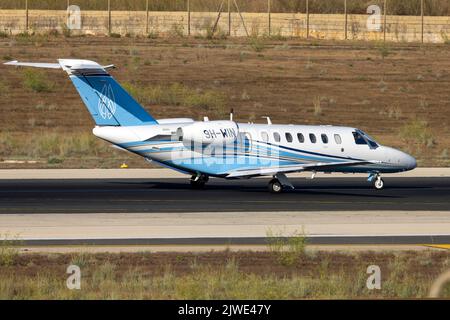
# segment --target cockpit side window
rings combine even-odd
[[[359,130],[357,130],[353,132],[354,140],[355,138],[355,143],[359,145],[370,145],[368,146],[372,149],[374,149],[378,148],[378,144],[374,141],[375,140],[363,132]]]
[[[354,137],[355,143],[359,145],[367,145],[367,143],[365,139],[363,137],[358,131],[353,131],[355,132],[352,132]]]

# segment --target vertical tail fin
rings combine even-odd
[[[110,66],[104,67],[93,61],[73,59],[58,59],[59,64],[39,63],[25,63],[14,61],[5,63],[9,65],[26,66],[46,68],[61,68],[66,71],[95,122],[98,126],[133,126],[157,124],[157,121],[135,100],[124,90],[106,70]]]

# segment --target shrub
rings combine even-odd
[[[25,87],[31,89],[32,91],[39,92],[49,92],[53,90],[54,84],[53,82],[49,81],[44,73],[31,69],[25,69],[23,73],[23,79],[24,77],[23,83]]]
[[[8,266],[13,265],[15,260],[19,253],[19,251],[17,247],[18,243],[17,239],[11,239],[9,235],[8,234],[2,235],[0,233],[0,265],[3,266]]]
[[[218,114],[222,114],[226,104],[226,99],[224,94],[215,90],[198,90],[190,88],[180,83],[176,83],[166,86],[159,85],[146,87],[146,88],[129,83],[124,83],[124,88],[136,99],[143,104],[151,104],[168,105],[192,107],[216,111]]]
[[[303,230],[301,233],[297,231],[286,237],[280,232],[275,233],[270,230],[268,230],[266,234],[267,236],[267,242],[270,250],[276,257],[279,262],[283,265],[290,266],[294,264],[299,258],[305,254],[306,243],[307,239]]]
[[[401,127],[399,135],[407,144],[418,144],[424,146],[430,147],[434,145],[434,141],[433,137],[428,128],[427,122],[422,120],[415,119]]]

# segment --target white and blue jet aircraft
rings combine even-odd
[[[401,151],[381,145],[368,135],[357,128],[336,126],[286,125],[274,125],[267,117],[267,124],[237,123],[233,120],[231,112],[229,120],[211,121],[206,117],[200,122],[189,118],[155,119],[119,85],[107,71],[114,65],[103,66],[93,61],[74,59],[59,59],[57,63],[34,63],[11,61],[5,65],[63,69],[69,76],[96,124],[93,130],[93,134],[119,148],[127,150],[163,166],[191,175],[191,185],[196,188],[203,188],[210,177],[230,179],[243,179],[260,176],[271,176],[268,189],[274,193],[279,193],[288,188],[294,188],[286,176],[290,173],[307,171],[312,172],[313,176],[317,172],[368,173],[368,179],[378,191],[385,186],[380,174],[408,171],[416,168],[416,160],[411,156]]]

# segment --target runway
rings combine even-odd
[[[4,178],[15,174],[8,170],[0,180],[0,234],[16,234],[25,246],[51,247],[86,246],[131,248],[136,246],[165,247],[174,246],[192,250],[202,247],[215,246],[266,246],[270,232],[283,239],[300,235],[311,245],[354,246],[382,245],[387,246],[416,246],[422,244],[450,244],[450,177],[385,177],[386,188],[381,191],[374,190],[364,177],[322,177],[313,180],[297,176],[291,179],[297,189],[281,194],[270,194],[267,189],[268,179],[234,180],[211,179],[204,190],[192,190],[187,177],[162,178],[166,171],[155,171],[139,179],[141,171],[114,172],[78,171],[74,174],[61,171],[65,175],[58,180],[58,172],[51,172],[51,179],[42,179],[39,175],[46,176],[47,172],[37,171],[32,179],[26,179],[23,170],[17,179]],[[132,178],[122,177],[129,172]]]
[[[419,177],[409,178],[385,177],[386,189],[376,192],[364,178],[320,178],[312,180],[301,178],[291,179],[297,189],[281,194],[270,194],[266,187],[268,179],[237,180],[229,181],[212,178],[204,190],[192,190],[187,179],[174,178],[166,179],[70,179],[66,180],[50,179],[24,179],[16,180],[8,179],[0,180],[0,214],[25,213],[131,213],[190,212],[265,212],[280,211],[284,212],[297,211],[378,211],[395,210],[418,211],[450,211],[450,179],[446,177],[423,178]]]

